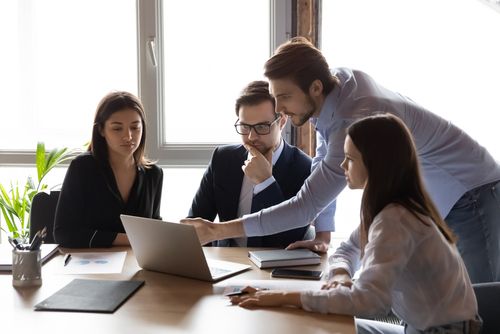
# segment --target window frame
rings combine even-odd
[[[162,61],[163,57],[162,52],[161,2],[160,0],[138,0],[138,22],[139,32],[138,36],[139,56],[139,94],[145,107],[148,120],[148,136],[146,144],[148,156],[157,160],[160,166],[171,167],[195,167],[206,166],[215,147],[226,143],[162,143],[164,136],[164,125],[165,120],[164,113],[169,112],[164,107],[161,94],[162,90]],[[269,47],[270,53],[291,36],[292,32],[292,0],[281,1],[277,0],[269,0],[271,17],[270,22],[271,42]],[[283,135],[289,140],[290,133],[289,128]],[[156,58],[156,66],[152,60]],[[151,51],[155,51],[154,57]],[[153,41],[154,47],[150,46]]]

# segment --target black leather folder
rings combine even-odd
[[[46,299],[34,306],[36,311],[59,311],[82,312],[113,313],[136,291],[144,284],[144,281],[128,280],[103,280],[81,279],[75,279],[64,287]]]

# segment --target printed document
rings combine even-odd
[[[102,274],[121,273],[122,271],[127,252],[123,251],[124,252],[79,252],[71,253],[71,258],[65,265],[62,261],[57,271],[58,274]]]

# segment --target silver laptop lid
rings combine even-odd
[[[123,224],[135,256],[140,267],[150,270],[187,277],[208,281],[214,281],[234,274],[250,268],[250,266],[224,261],[209,261],[216,262],[218,267],[223,271],[218,276],[214,277],[211,272],[195,230],[193,226],[147,218],[125,215],[120,215]]]
[[[145,218],[125,215],[120,215],[123,224],[135,256],[140,267],[150,270],[211,281],[212,279],[203,251],[193,226],[166,222],[159,220]]]

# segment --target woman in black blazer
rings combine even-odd
[[[129,245],[128,240],[120,220],[120,214],[125,214],[160,219],[160,209],[163,175],[162,169],[144,157],[146,134],[144,108],[138,98],[127,92],[112,92],[104,97],[99,104],[95,116],[91,142],[86,152],[78,156],[71,162],[65,177],[56,211],[54,234],[55,241],[65,247],[108,247],[114,245]]]

